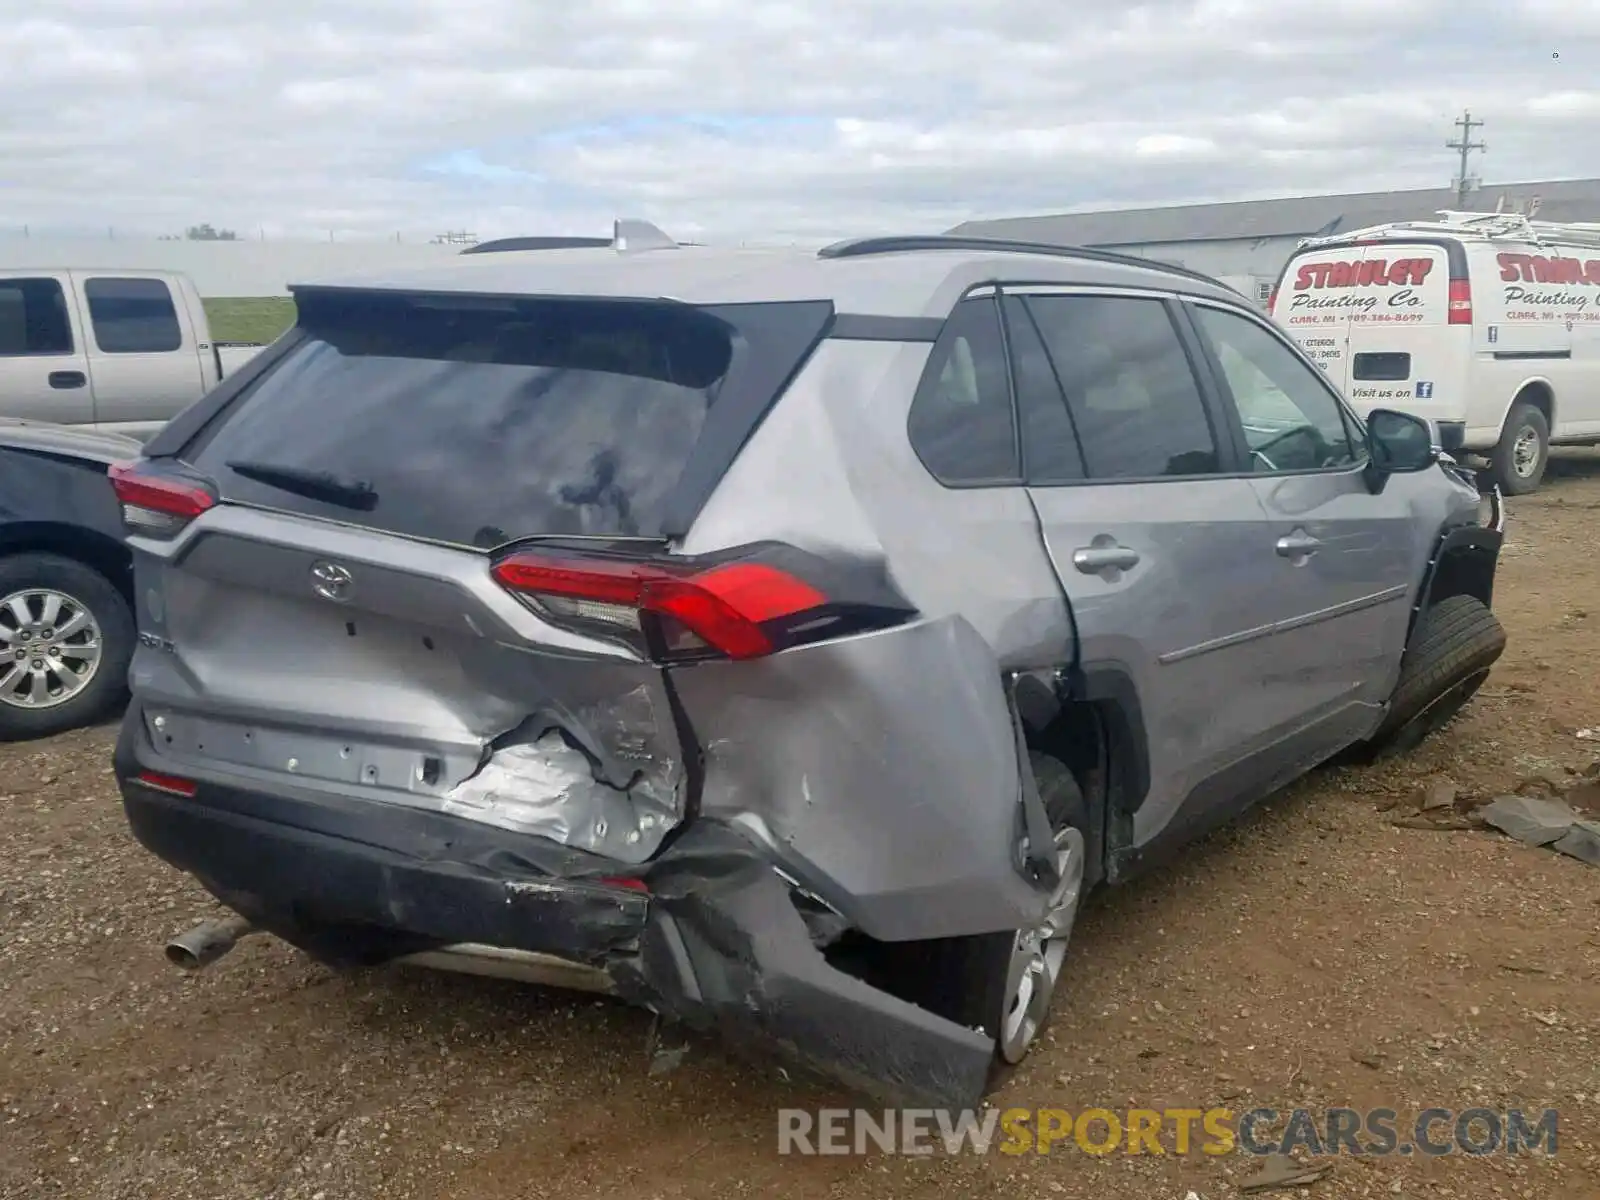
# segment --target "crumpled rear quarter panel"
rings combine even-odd
[[[735,823],[768,846],[786,868],[873,937],[896,940],[1014,929],[1038,919],[1045,899],[1017,870],[1020,788],[1016,733],[1003,682],[1004,672],[1069,662],[1073,637],[1066,607],[1022,488],[945,489],[928,474],[909,446],[905,419],[930,347],[895,342],[825,342],[727,474],[685,542],[691,554],[771,538],[826,556],[881,562],[923,618],[908,626],[807,647],[748,662],[700,664],[672,672],[681,703],[706,757],[700,817]]]

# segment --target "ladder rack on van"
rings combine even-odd
[[[1537,245],[1558,244],[1590,246],[1600,248],[1600,223],[1567,223],[1532,220],[1522,214],[1502,213],[1474,213],[1440,209],[1434,222],[1426,220],[1395,222],[1332,235],[1301,239],[1297,248],[1303,250],[1319,246],[1421,235],[1444,235],[1492,240],[1510,240]]]

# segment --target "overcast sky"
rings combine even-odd
[[[0,0],[0,229],[176,231],[201,220],[253,235],[421,236],[455,227],[479,233],[608,233],[612,216],[644,216],[680,236],[798,241],[859,232],[942,229],[968,217],[1449,183],[1455,163],[1444,145],[1463,106],[1488,120],[1480,170],[1488,183],[1600,175],[1600,0],[1164,0],[1140,5],[1078,0],[589,0]]]

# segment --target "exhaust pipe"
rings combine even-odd
[[[254,926],[242,917],[224,920],[204,922],[171,940],[166,946],[165,953],[169,962],[186,970],[198,970],[218,960],[232,950],[240,939],[256,931]]]

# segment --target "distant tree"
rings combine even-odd
[[[219,230],[214,228],[208,222],[187,228],[185,236],[187,240],[208,241],[233,241],[238,239],[234,231],[225,229]]]

